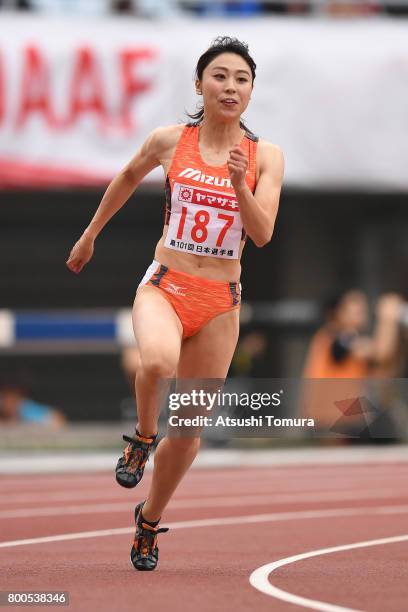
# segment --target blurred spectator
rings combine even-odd
[[[0,424],[32,423],[57,428],[63,425],[66,421],[65,417],[62,412],[43,404],[37,402],[28,397],[27,391],[24,386],[17,383],[4,383],[0,388]]]
[[[307,355],[303,375],[304,379],[322,379],[318,382],[306,381],[303,388],[302,407],[303,414],[315,419],[317,431],[340,431],[333,428],[344,410],[342,422],[343,433],[347,431],[358,439],[375,439],[379,438],[392,440],[396,437],[395,430],[391,417],[386,414],[387,405],[384,400],[383,385],[370,384],[370,380],[376,380],[398,376],[400,365],[400,322],[402,314],[403,300],[397,294],[388,294],[380,297],[376,306],[376,323],[374,332],[370,337],[367,333],[369,319],[367,299],[361,291],[352,290],[330,301],[326,310],[326,322],[313,338]],[[361,400],[366,401],[368,396],[376,404],[369,407],[370,415],[360,404]],[[368,428],[367,415],[372,423],[377,422],[377,434],[373,434],[376,427]],[[336,385],[335,379],[342,379]],[[365,436],[359,436],[363,430]]]
[[[332,298],[327,303],[325,309],[325,324],[317,332],[311,342],[307,356],[303,374],[304,378],[364,378],[368,372],[368,360],[359,347],[365,340],[361,335],[368,325],[368,305],[365,295],[360,291],[354,290]]]
[[[373,336],[363,335],[367,330],[369,322],[369,316],[367,299],[362,291],[352,290],[332,299],[326,306],[326,323],[314,336],[309,349],[303,374],[304,378],[362,378],[389,367],[395,361],[398,348],[399,330],[399,323],[402,312],[402,299],[394,294],[383,295],[378,301],[376,311],[376,328]]]

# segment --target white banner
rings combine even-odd
[[[196,61],[214,37],[221,34],[234,35],[247,42],[258,67],[254,91],[245,120],[254,133],[281,146],[286,158],[286,185],[302,187],[384,189],[407,190],[408,183],[408,29],[405,21],[379,19],[332,21],[320,19],[257,19],[144,21],[133,18],[78,20],[0,14],[0,187],[21,186],[104,185],[133,155],[151,130],[158,126],[186,121],[185,110],[194,111],[197,100],[193,80]],[[161,172],[154,171],[146,180],[161,180]]]

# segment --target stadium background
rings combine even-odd
[[[135,45],[160,47],[162,60],[167,62],[176,47],[184,60],[180,74],[169,72],[186,91],[178,92],[176,116],[169,116],[170,101],[160,91],[160,77],[156,85],[167,123],[182,121],[184,109],[194,110],[193,70],[198,56],[216,34],[233,34],[248,42],[259,68],[253,99],[272,92],[270,107],[264,105],[261,119],[249,110],[246,122],[254,131],[280,145],[286,156],[287,173],[273,241],[263,250],[247,245],[243,259],[243,297],[248,306],[241,330],[257,328],[267,334],[268,346],[264,359],[258,363],[254,376],[299,377],[309,340],[318,323],[321,306],[328,296],[343,288],[357,287],[366,292],[372,303],[385,290],[407,295],[407,147],[406,82],[408,66],[404,2],[242,3],[171,3],[157,3],[138,15],[136,3],[121,3],[129,14],[109,14],[104,4],[77,3],[77,13],[64,14],[58,3],[32,3],[36,12],[17,12],[18,2],[3,2],[1,54],[0,195],[0,305],[1,315],[0,364],[1,380],[21,378],[29,384],[32,397],[63,410],[69,421],[118,421],[121,416],[121,402],[130,394],[120,363],[121,346],[115,331],[116,314],[130,307],[139,280],[150,262],[162,227],[163,193],[160,176],[144,183],[98,238],[94,259],[77,278],[64,267],[67,255],[96,209],[107,181],[81,180],[48,179],[34,168],[59,155],[66,142],[58,143],[58,133],[44,149],[45,119],[38,113],[24,124],[30,144],[14,131],[9,102],[15,100],[17,76],[6,68],[15,67],[16,55],[29,40],[48,49],[52,76],[57,81],[64,44],[78,30],[85,46],[102,34],[99,46],[108,45],[113,31],[117,45],[122,34]],[[130,112],[139,121],[121,149],[102,139],[93,120],[76,127],[75,146],[88,148],[91,140],[103,159],[105,146],[117,171],[148,133],[152,117],[141,92],[132,102]],[[290,104],[294,121],[302,130],[285,131],[292,119],[274,111]],[[279,100],[283,85],[282,73],[294,75],[285,99]],[[307,58],[307,43],[317,39],[319,52]],[[58,45],[55,28],[67,28],[66,38]],[[74,315],[78,324],[76,340],[69,337]],[[274,74],[282,87],[274,93]],[[26,166],[12,165],[20,158]],[[101,323],[97,331],[92,326],[92,321]],[[288,14],[274,16],[272,9]],[[191,41],[199,31],[197,46]],[[338,78],[338,89],[329,89]],[[301,161],[293,159],[298,148]],[[58,52],[53,61],[53,44]],[[160,116],[160,104],[153,118]],[[35,169],[28,173],[27,162]]]

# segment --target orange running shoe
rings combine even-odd
[[[119,458],[116,468],[116,481],[122,486],[126,488],[133,488],[139,483],[143,475],[146,462],[148,461],[150,453],[154,445],[157,435],[149,437],[143,437],[137,430],[134,438],[123,435],[123,440],[129,443],[124,450],[122,457]]]
[[[136,530],[130,556],[130,560],[134,568],[140,571],[151,571],[155,569],[158,562],[159,550],[157,544],[157,534],[167,532],[170,528],[159,528],[157,523],[151,524],[145,521],[142,515],[143,501],[135,507],[135,516]]]

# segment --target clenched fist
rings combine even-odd
[[[89,262],[93,255],[94,249],[94,239],[86,234],[83,234],[79,240],[75,244],[71,251],[68,259],[66,262],[67,267],[73,272],[77,274],[81,272],[82,268]]]
[[[230,151],[230,156],[227,162],[229,172],[231,179],[232,186],[236,189],[245,186],[245,179],[248,166],[248,160],[246,155],[239,145],[235,145]]]

